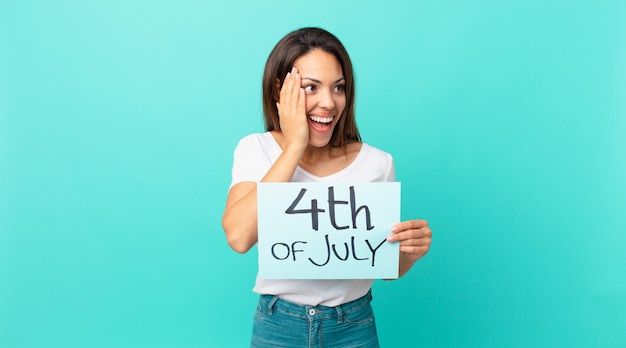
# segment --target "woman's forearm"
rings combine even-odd
[[[229,193],[227,204],[222,220],[223,228],[226,234],[227,240],[232,249],[240,253],[245,253],[257,243],[258,237],[257,210],[257,192],[256,183],[244,182],[234,186]],[[285,149],[260,182],[289,182],[292,178],[302,155],[302,151]]]

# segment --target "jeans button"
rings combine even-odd
[[[316,310],[314,309],[310,309],[309,311],[309,315],[313,316],[314,314],[315,316]]]

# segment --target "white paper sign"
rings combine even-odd
[[[374,279],[381,278],[392,279],[398,277],[399,243],[390,243],[385,240],[391,233],[391,226],[400,221],[400,183],[375,182],[371,183],[329,183],[291,182],[287,183],[259,183],[257,187],[258,211],[258,242],[259,276],[266,279]]]

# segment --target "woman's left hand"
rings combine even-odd
[[[412,261],[416,261],[423,257],[429,250],[431,243],[432,232],[426,220],[408,220],[396,224],[391,228],[392,234],[387,239],[388,242],[400,242],[400,252],[404,253],[406,257]]]

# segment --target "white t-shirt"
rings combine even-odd
[[[336,306],[360,298],[368,292],[373,282],[373,279],[353,279],[293,280],[261,279],[257,276],[256,283],[252,291],[262,294],[276,295],[285,300],[304,305],[315,305]],[[322,177],[315,176],[301,168],[297,167],[291,182],[395,182],[395,171],[392,156],[385,152],[363,143],[361,149],[353,162],[337,173]],[[234,152],[234,158],[231,187],[240,182],[259,182],[265,175],[283,151],[270,132],[249,135],[241,139]]]

